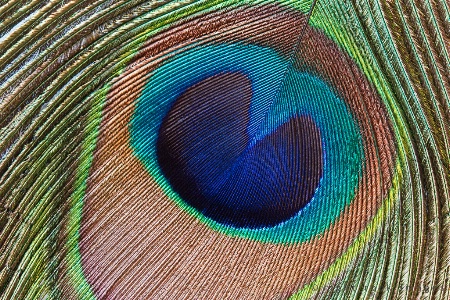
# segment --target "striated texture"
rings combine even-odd
[[[68,1],[0,1],[0,299],[450,299],[450,4],[445,0],[278,0]]]

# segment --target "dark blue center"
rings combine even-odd
[[[320,132],[310,117],[296,116],[291,118],[262,139],[255,141],[253,136],[248,136],[249,112],[252,95],[251,81],[242,73],[223,73],[204,80],[186,90],[175,102],[161,124],[157,141],[157,157],[161,170],[173,188],[183,200],[206,216],[218,222],[236,227],[257,228],[273,226],[294,216],[310,201],[322,175],[323,163]]]

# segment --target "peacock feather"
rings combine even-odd
[[[450,3],[445,0],[97,0],[5,0],[0,4],[0,299],[450,299]]]

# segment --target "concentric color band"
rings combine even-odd
[[[323,34],[304,24],[305,17],[297,12],[287,11],[276,6],[243,7],[227,12],[209,14],[175,26],[151,38],[136,56],[135,60],[115,82],[108,96],[86,194],[81,228],[80,247],[85,276],[97,295],[119,294],[140,290],[150,292],[157,286],[177,284],[190,285],[196,290],[201,283],[207,289],[214,287],[218,293],[226,293],[230,285],[239,285],[242,291],[261,284],[281,295],[290,295],[328,267],[348,246],[372,217],[389,191],[395,157],[393,137],[381,101],[357,67],[340,49]],[[334,142],[353,145],[351,154],[357,158],[364,154],[364,161],[353,167],[352,179],[358,181],[353,195],[342,197],[343,201],[332,197],[327,201],[337,201],[342,206],[332,210],[327,221],[311,227],[303,222],[301,235],[296,228],[289,232],[274,231],[284,227],[263,230],[231,229],[204,220],[192,209],[190,214],[182,213],[173,193],[166,196],[169,187],[163,185],[164,178],[156,173],[149,175],[149,158],[137,151],[138,158],[134,154],[129,142],[136,148],[133,130],[146,106],[141,106],[147,90],[160,78],[159,71],[176,63],[178,68],[182,59],[196,54],[198,60],[203,49],[220,52],[226,49],[236,51],[262,51],[283,65],[299,35],[303,36],[293,59],[295,68],[288,72],[287,80],[296,83],[286,85],[281,98],[296,103],[297,112],[316,108],[309,102],[296,102],[288,94],[300,95],[306,99],[321,99],[322,96],[304,94],[300,88],[304,84],[316,85],[318,93],[335,100],[334,108],[352,117],[346,120],[353,138]],[[338,129],[319,125],[327,121],[311,114],[325,136],[324,148],[330,147],[326,138]],[[249,77],[265,74],[263,69],[249,66]],[[187,270],[200,268],[204,271],[187,277],[180,275]],[[236,278],[248,278],[249,281],[222,281],[231,274]],[[269,20],[275,18],[279,27],[270,31],[270,22],[264,22],[265,18]],[[161,248],[167,239],[178,241],[162,252]],[[262,266],[267,274],[274,274],[270,278],[256,276]],[[199,77],[175,91],[173,97],[191,84],[198,81]],[[233,249],[229,256],[218,261],[218,253],[228,253],[228,249]],[[306,209],[318,204],[318,209],[324,209],[315,198]],[[361,135],[362,149],[358,150],[358,131]],[[125,268],[130,277],[118,277]],[[234,43],[220,43],[221,36]],[[284,104],[281,100],[274,110],[282,109]],[[295,34],[285,34],[293,28],[299,31]],[[342,76],[348,80],[337,80],[337,71]],[[153,273],[151,283],[143,279]],[[175,262],[184,268],[171,269]],[[162,267],[168,272],[153,272]],[[215,38],[214,45],[209,42],[211,35]],[[111,201],[97,201],[100,196]],[[209,225],[198,222],[197,216]],[[147,138],[155,137],[149,130]],[[245,28],[253,33],[246,36]],[[251,19],[261,20],[254,25]],[[341,154],[334,161],[345,158]],[[207,21],[208,27],[199,26]],[[244,23],[240,30],[233,30]],[[135,284],[129,285],[131,278]]]

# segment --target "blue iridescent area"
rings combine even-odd
[[[224,73],[206,79],[190,88],[180,96],[164,119],[159,132],[157,144],[157,156],[160,167],[173,188],[185,201],[206,216],[218,222],[237,227],[259,228],[273,226],[294,216],[309,202],[319,182],[322,172],[322,154],[320,134],[310,118],[294,117],[260,140],[252,142],[253,137],[248,135],[249,113],[252,92],[251,83],[246,76],[240,73]]]
[[[274,50],[254,45],[233,44],[203,46],[184,51],[167,60],[154,71],[137,101],[135,111],[130,125],[131,147],[148,172],[170,197],[183,208],[192,213],[207,225],[226,234],[273,242],[300,242],[308,240],[326,230],[353,199],[362,170],[364,153],[359,129],[346,105],[325,82],[311,74],[288,68],[289,62]],[[245,77],[248,82],[244,84],[242,80],[234,83],[235,87],[226,87],[225,73]],[[213,85],[204,84],[212,78],[220,78]]]

